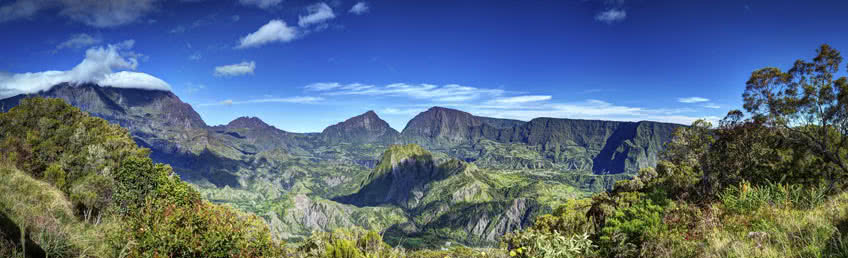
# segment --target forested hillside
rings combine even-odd
[[[213,127],[212,132],[235,138],[214,146],[257,150],[260,165],[286,163],[287,171],[280,173],[265,166],[261,175],[269,180],[247,182],[247,189],[191,184],[182,181],[169,165],[153,162],[148,149],[138,147],[127,129],[90,115],[58,98],[20,98],[17,106],[0,115],[0,209],[0,256],[7,257],[848,257],[848,109],[848,78],[836,75],[843,61],[839,52],[824,44],[813,59],[796,61],[790,69],[766,68],[754,71],[746,84],[743,110],[731,111],[715,125],[703,120],[676,129],[658,155],[655,167],[643,167],[630,179],[609,182],[611,190],[593,194],[578,190],[576,175],[560,170],[537,168],[504,168],[457,158],[457,152],[433,152],[418,144],[388,145],[383,152],[369,143],[346,143],[343,148],[319,147],[318,155],[351,158],[350,150],[358,148],[378,157],[374,163],[347,170],[320,171],[357,164],[348,159],[330,165],[308,159],[276,146],[263,146],[254,134],[273,139],[293,139],[291,150],[309,145],[296,136],[285,134],[255,118],[241,118],[225,126]],[[515,148],[528,148],[537,136],[559,138],[559,122],[545,122],[543,133],[533,133],[536,127],[508,120],[497,122],[471,119],[472,123],[493,123],[518,135],[524,146],[500,136],[478,140],[480,144],[506,144]],[[381,140],[406,137],[388,130],[369,113],[330,128],[330,139],[344,143],[345,132]],[[445,142],[462,146],[453,123],[460,114],[438,109],[436,126],[423,126],[426,137],[415,139],[424,145]],[[298,177],[283,193],[261,188]],[[656,148],[654,140],[623,142],[633,148]],[[359,129],[370,127],[380,128],[376,135]],[[640,135],[640,123],[633,123],[634,132]],[[274,237],[273,230],[291,235]],[[594,137],[614,135],[612,130]],[[570,139],[589,139],[584,135]]]
[[[848,170],[848,78],[836,76],[843,59],[839,52],[824,44],[812,60],[799,60],[787,71],[771,67],[755,70],[747,82],[743,97],[745,111],[733,110],[716,125],[697,120],[691,127],[678,129],[655,168],[642,169],[634,179],[618,182],[611,191],[588,198],[571,201],[550,214],[537,218],[534,225],[525,231],[507,236],[504,240],[511,256],[520,257],[848,257]]]

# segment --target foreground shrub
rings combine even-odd
[[[512,249],[508,252],[511,257],[518,257],[527,258],[534,257],[557,258],[587,257],[593,255],[595,246],[589,238],[589,234],[585,233],[578,235],[565,236],[557,232],[549,233],[545,233],[533,230],[529,230],[511,237],[510,241],[517,247]]]
[[[725,208],[729,212],[739,214],[745,214],[766,206],[803,209],[812,209],[823,203],[826,199],[826,194],[827,190],[826,186],[816,187],[805,187],[801,185],[793,185],[768,183],[764,185],[752,185],[746,181],[737,186],[729,187],[720,194],[720,199]]]
[[[271,239],[269,231],[263,221],[252,215],[243,214],[225,206],[214,205],[205,201],[201,201],[190,205],[178,205],[160,200],[149,200],[137,216],[127,217],[123,227],[128,230],[112,236],[113,244],[119,252],[115,256],[146,257],[166,256],[171,257],[270,257],[281,252]]]

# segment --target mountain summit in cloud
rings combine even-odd
[[[87,50],[83,61],[69,70],[61,71],[49,71],[13,74],[0,74],[0,98],[5,98],[20,94],[26,94],[49,90],[52,86],[64,83],[78,84],[91,83],[107,87],[144,89],[170,91],[170,85],[164,81],[149,74],[132,71],[137,69],[139,63],[136,57],[136,53],[130,51],[135,43],[132,39],[116,44],[111,44],[104,47],[95,47]]]

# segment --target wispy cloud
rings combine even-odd
[[[534,118],[543,117],[621,121],[654,121],[687,124],[702,118],[712,119],[716,117],[686,115],[693,111],[689,109],[655,109],[614,104],[609,102],[593,99],[588,99],[582,101],[542,103],[529,103],[525,105],[503,104],[485,104],[481,105],[469,104],[457,104],[456,107],[476,115],[528,121]]]
[[[257,47],[270,43],[277,42],[288,42],[297,38],[297,28],[288,26],[283,20],[272,20],[262,26],[255,32],[249,34],[241,38],[237,47],[237,49]]]
[[[197,105],[203,107],[208,106],[235,105],[246,104],[269,103],[285,103],[308,104],[313,104],[318,103],[325,99],[321,97],[303,96],[295,96],[297,97],[275,98],[268,98],[256,99],[240,101],[236,101],[229,99],[214,103],[201,104]]]
[[[718,105],[713,103],[707,103],[703,105],[703,107],[708,108],[714,109],[718,109],[722,107]]]
[[[687,97],[685,98],[678,98],[678,102],[683,103],[695,103],[708,102],[709,100],[709,99],[701,97]]]
[[[87,47],[101,43],[102,39],[98,37],[94,37],[88,34],[84,33],[79,33],[81,34],[76,34],[72,35],[69,39],[59,44],[56,48],[56,50],[60,50],[66,48],[75,48],[75,49]]]
[[[442,102],[457,102],[473,100],[483,97],[495,97],[503,95],[505,91],[498,89],[487,89],[451,84],[441,86],[430,84],[418,84],[396,83],[383,86],[368,85],[356,83],[344,85],[337,83],[317,83],[308,85],[304,88],[311,91],[322,91],[326,95],[354,95],[377,96],[397,96]]]
[[[74,21],[98,28],[114,27],[135,22],[140,18],[157,9],[158,0],[118,0],[102,1],[80,0],[42,0],[38,1],[16,0],[4,5],[0,6],[0,22],[30,18],[38,13],[42,11],[52,11],[57,10],[59,15],[66,17]]]
[[[217,76],[227,77],[245,75],[249,74],[253,74],[256,67],[256,65],[254,61],[247,62],[247,61],[240,62],[242,63],[228,65],[220,66],[215,67],[214,71],[214,75]]]
[[[339,88],[343,86],[339,83],[335,82],[329,82],[325,83],[323,82],[321,83],[315,83],[305,86],[304,88],[308,90],[319,91],[325,91]]]
[[[524,96],[520,96],[501,98],[495,99],[489,102],[491,103],[506,104],[516,104],[521,103],[536,102],[550,100],[553,98],[549,95],[526,95]]]
[[[264,9],[270,9],[279,5],[282,1],[283,0],[239,0],[239,1],[242,5],[251,6],[255,6]]]
[[[354,13],[352,14],[361,15],[366,13],[369,11],[370,7],[367,3],[363,2],[359,2],[354,5],[353,5],[349,11],[349,13]]]
[[[396,83],[382,86],[358,83],[346,84],[335,82],[324,82],[307,85],[303,88],[308,92],[316,92],[329,99],[341,97],[348,99],[354,96],[364,96],[369,98],[385,96],[393,97],[393,104],[387,104],[380,108],[382,114],[400,116],[417,114],[433,106],[443,106],[461,109],[476,115],[513,119],[526,120],[541,117],[627,121],[655,121],[688,124],[695,120],[703,118],[716,120],[715,116],[700,115],[698,110],[693,108],[654,108],[617,104],[598,99],[588,99],[573,101],[558,101],[551,95],[528,94],[497,89],[476,87],[451,84],[444,85]]]
[[[306,9],[309,14],[305,16],[299,16],[298,23],[299,26],[304,27],[315,24],[323,23],[327,21],[336,17],[331,7],[325,3],[321,2],[306,7]]]
[[[599,13],[595,16],[595,20],[609,24],[610,24],[622,21],[627,18],[627,12],[623,9],[617,8],[613,8]]]

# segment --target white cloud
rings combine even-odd
[[[257,47],[263,45],[274,42],[288,42],[294,40],[297,36],[297,28],[287,26],[286,23],[281,20],[272,20],[261,27],[255,32],[249,34],[241,38],[239,44],[236,48],[240,49],[243,48]]]
[[[622,21],[627,17],[626,10],[622,9],[613,8],[599,13],[595,16],[595,20],[609,24]]]
[[[312,83],[303,88],[308,92],[314,92],[328,98],[343,98],[348,99],[354,96],[362,96],[368,99],[369,103],[382,103],[373,98],[383,96],[392,97],[393,103],[408,103],[406,104],[389,104],[381,108],[381,114],[394,115],[399,117],[415,115],[432,106],[443,106],[456,108],[477,115],[528,121],[534,118],[543,117],[623,121],[652,121],[688,124],[698,119],[717,120],[715,116],[699,113],[699,109],[687,108],[649,108],[616,104],[596,99],[587,99],[580,101],[556,101],[552,96],[517,93],[500,89],[482,88],[452,84],[445,85],[396,83],[381,86],[358,83],[346,84],[335,82]]]
[[[708,102],[709,100],[709,99],[701,97],[688,97],[686,98],[678,98],[678,102],[685,103],[695,103]]]
[[[67,40],[58,45],[56,48],[58,50],[65,48],[76,48],[74,49],[86,47],[98,44],[102,41],[99,37],[93,37],[89,35],[84,33],[74,34]]]
[[[34,93],[41,91],[48,90],[55,85],[66,82],[73,83],[94,83],[103,86],[126,88],[135,88],[157,90],[170,90],[170,86],[164,81],[149,74],[127,71],[136,69],[138,65],[137,54],[128,50],[133,47],[134,41],[128,40],[121,43],[88,49],[84,60],[70,70],[64,71],[50,71],[14,74],[0,74],[0,98],[5,98],[19,94]],[[117,72],[112,70],[123,70]]]
[[[315,83],[305,86],[305,88],[309,90],[320,91],[324,91],[338,88],[342,86],[342,85],[336,82],[331,82],[333,83]]]
[[[365,2],[357,2],[349,11],[349,12],[357,15],[361,15],[364,14],[368,12],[370,8]]]
[[[118,26],[134,22],[148,13],[154,11],[157,5],[158,0],[112,0],[108,1],[88,0],[18,0],[0,7],[0,22],[3,22],[20,19],[30,18],[42,10],[57,10],[59,15],[63,16],[75,21],[91,26],[101,28]]]
[[[124,71],[109,74],[105,74],[103,79],[97,82],[100,85],[121,88],[153,89],[164,90],[171,90],[168,84],[162,80],[151,75],[144,73]]]
[[[243,61],[243,62],[236,64],[220,66],[215,67],[214,76],[222,76],[227,77],[244,75],[249,74],[254,74],[254,69],[255,71],[256,66],[254,61],[246,62],[248,61]]]
[[[683,124],[687,125],[698,119],[705,118],[711,119],[715,117],[703,117],[687,115],[692,110],[684,109],[654,109],[617,105],[601,100],[588,99],[583,101],[560,103],[547,103],[543,104],[535,103],[531,105],[468,105],[464,107],[460,106],[464,110],[477,115],[528,121],[534,118],[542,117],[621,121],[653,121]]]
[[[355,95],[378,96],[396,96],[407,97],[415,99],[423,99],[441,102],[457,102],[473,100],[483,97],[496,97],[504,94],[504,90],[478,88],[453,84],[439,86],[431,84],[416,84],[396,83],[383,86],[366,85],[357,83],[353,84],[343,85],[336,83],[321,83],[307,85],[305,88],[312,91],[323,91],[327,95]]]
[[[256,99],[241,101],[234,101],[230,99],[215,103],[201,104],[198,106],[208,106],[231,105],[247,104],[268,103],[284,103],[307,104],[315,104],[325,99],[320,97],[304,96],[294,96],[296,97],[276,98],[270,98]]]
[[[703,105],[703,107],[708,108],[714,109],[718,109],[722,107],[718,105],[713,103],[707,103]]]
[[[256,6],[263,9],[268,9],[274,7],[278,5],[283,1],[281,0],[239,0],[239,2],[243,5]]]
[[[553,98],[549,95],[527,95],[525,96],[520,96],[501,98],[495,99],[491,101],[492,103],[511,104],[521,103],[534,102],[550,100]]]
[[[309,14],[305,16],[299,16],[298,23],[299,26],[304,27],[314,24],[323,23],[331,19],[336,18],[331,7],[325,3],[322,2],[311,5],[306,8]]]

